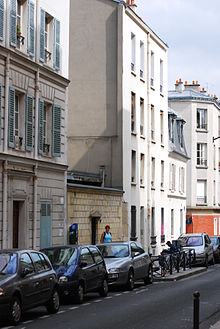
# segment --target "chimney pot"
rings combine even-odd
[[[187,81],[185,81],[185,85],[187,85]]]
[[[202,87],[202,91],[205,91],[204,87],[203,89]]]
[[[176,80],[176,84],[178,84],[178,80]]]
[[[198,84],[198,81],[196,81],[196,84]]]
[[[179,78],[179,82],[182,82],[182,80],[183,79]]]
[[[195,84],[195,81],[193,81],[193,84]]]

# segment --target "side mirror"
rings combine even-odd
[[[87,262],[83,261],[81,261],[80,266],[82,268],[86,267],[88,265]]]

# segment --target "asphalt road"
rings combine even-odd
[[[208,271],[204,273],[178,281],[168,282],[159,282],[146,286],[138,284],[132,292],[124,291],[111,291],[107,298],[100,298],[98,294],[87,294],[84,304],[80,305],[68,303],[61,305],[60,311],[54,315],[48,315],[44,307],[40,307],[25,313],[23,317],[23,322],[16,329],[34,328],[47,329],[45,328],[70,329],[142,329],[193,329],[193,295],[194,291],[198,290],[201,296],[200,301],[200,320],[202,329],[209,328],[210,324],[208,319],[210,319],[220,311],[220,264],[209,267]]]

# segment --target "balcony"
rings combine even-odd
[[[156,239],[157,237],[157,236],[151,236],[151,244],[150,242],[151,246],[155,246],[157,243]]]
[[[207,202],[207,196],[197,196],[197,204],[206,204]]]

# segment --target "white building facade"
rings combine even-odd
[[[66,151],[67,92],[68,82],[68,46],[69,24],[68,16],[69,8],[69,0],[62,4],[58,1],[12,0],[0,0],[0,129],[0,224],[0,248],[39,248],[55,244],[62,244],[66,239],[66,194],[65,173],[67,168]]]
[[[203,89],[201,90],[199,83],[193,80],[192,84],[184,83],[180,79],[175,86],[175,90],[169,92],[169,104],[179,115],[183,116],[186,121],[185,130],[186,146],[190,159],[187,164],[187,212],[186,214],[187,232],[206,232],[210,235],[218,235],[220,232],[220,208],[219,177],[219,162],[220,158],[219,147],[220,146],[218,137],[219,135],[220,109],[216,96],[210,95]]]

